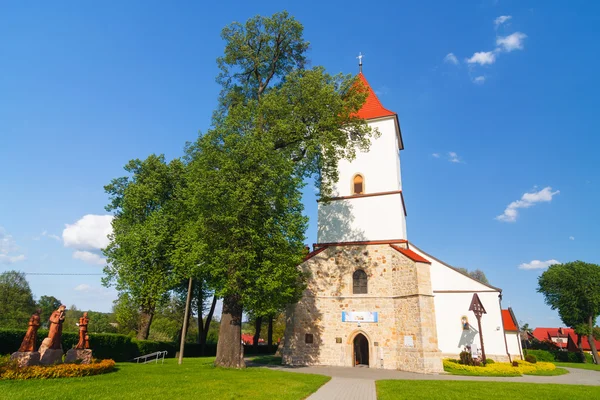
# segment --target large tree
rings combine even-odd
[[[558,310],[559,314],[565,325],[575,328],[579,335],[583,334],[587,335],[596,365],[600,361],[598,355],[593,334],[593,330],[596,319],[600,313],[600,266],[595,264],[587,263],[580,261],[568,262],[570,263],[552,265],[538,278],[538,291],[544,295],[546,303],[554,310]],[[582,341],[578,340],[579,346]]]
[[[285,12],[268,17],[253,17],[244,24],[235,23],[222,30],[226,53],[218,61],[222,72],[218,79],[223,85],[219,109],[214,113],[213,128],[188,147],[189,173],[185,208],[195,210],[196,216],[190,220],[181,241],[180,257],[189,257],[188,264],[201,261],[209,276],[207,283],[224,299],[216,362],[218,366],[244,367],[240,335],[243,309],[258,315],[272,315],[284,305],[298,300],[303,288],[303,280],[297,267],[304,257],[304,233],[308,220],[302,215],[301,190],[307,177],[314,177],[324,199],[330,195],[333,182],[337,181],[337,163],[340,158],[352,159],[357,149],[368,149],[371,131],[364,121],[356,116],[366,97],[365,89],[351,76],[330,76],[321,67],[305,70],[305,54],[308,44],[303,38],[303,26]]]
[[[110,204],[106,207],[107,211],[114,211],[115,217],[112,222],[113,232],[110,236],[110,243],[103,251],[107,258],[108,265],[104,268],[105,276],[103,280],[105,285],[115,285],[118,291],[126,294],[140,309],[140,322],[137,331],[137,339],[147,339],[156,307],[162,301],[166,300],[168,291],[181,279],[174,274],[170,258],[174,243],[173,238],[180,224],[177,210],[179,202],[177,197],[183,177],[184,165],[178,158],[166,164],[164,156],[151,155],[146,160],[132,159],[124,168],[131,175],[115,179],[104,189],[110,196]]]
[[[15,271],[7,271],[0,274],[0,326],[4,328],[21,328],[25,329],[29,318],[35,309],[35,304],[29,284],[27,281],[24,273]]]

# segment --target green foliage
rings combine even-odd
[[[490,285],[489,284],[489,282],[485,274],[482,270],[478,269],[473,270],[469,271],[465,268],[459,267],[458,270],[472,278],[482,283]]]
[[[62,304],[61,301],[53,296],[49,296],[43,295],[36,303],[36,307],[42,310],[40,316],[41,326],[48,329],[48,321],[51,314],[54,311]]]
[[[525,357],[525,361],[530,362],[528,363],[533,363],[533,364],[537,363],[537,359],[535,355],[531,354],[527,354]]]
[[[181,185],[184,167],[180,160],[174,160],[167,164],[163,156],[150,155],[146,160],[133,159],[124,167],[130,176],[115,179],[104,189],[110,196],[110,204],[105,208],[116,213],[112,223],[113,232],[110,236],[110,243],[103,251],[109,264],[104,270],[106,276],[102,279],[105,285],[115,285],[119,293],[126,293],[129,297],[147,316],[152,314],[156,306],[164,300],[166,294],[180,278],[174,275],[169,257],[173,249],[173,238],[178,226],[176,193]],[[144,328],[138,330],[138,337],[147,338],[149,317],[143,320]]]
[[[15,271],[7,271],[0,274],[0,327],[5,328],[18,328],[22,327],[26,328],[29,318],[35,310],[35,304],[30,287],[27,281],[24,273]]]
[[[117,299],[113,304],[113,312],[117,326],[117,333],[124,334],[130,336],[135,336],[139,325],[140,317],[139,308],[128,293],[121,293]]]
[[[492,359],[488,358],[486,358],[486,363],[485,363],[486,365],[490,364],[494,364],[496,362]]]
[[[527,360],[528,355],[529,356],[533,356],[538,360],[544,362],[554,362],[555,360],[555,355],[556,353],[544,350],[525,350],[524,352]],[[559,352],[562,353],[568,354],[568,352]]]
[[[544,295],[546,303],[553,309],[558,311],[562,320],[566,325],[574,328],[578,334],[593,335],[593,328],[597,317],[600,313],[600,266],[595,264],[587,263],[580,261],[568,262],[570,263],[552,265],[538,278],[538,291]],[[598,354],[594,350],[594,358],[600,362]],[[593,340],[589,342],[593,345]]]
[[[462,351],[459,356],[460,360],[460,364],[471,366],[475,365],[471,354],[469,351]]]

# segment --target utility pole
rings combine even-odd
[[[189,313],[191,302],[192,283],[192,279],[190,276],[189,281],[186,302],[185,312],[181,338],[179,355],[178,364],[181,365],[183,360],[184,350],[185,341],[187,333],[187,329],[189,318]]]

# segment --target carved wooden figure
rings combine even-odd
[[[74,349],[89,349],[89,337],[87,333],[88,323],[89,325],[88,313],[84,312],[82,317],[79,320],[79,341]]]
[[[18,351],[21,352],[33,352],[36,350],[37,332],[40,325],[40,316],[41,310],[37,309],[31,317],[28,324],[28,328],[26,334]]]

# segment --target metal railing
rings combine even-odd
[[[160,351],[156,352],[141,356],[134,358],[133,361],[137,363],[149,363],[153,361],[157,363],[159,359],[163,359],[161,363],[164,363],[164,359],[168,353],[167,351]]]

